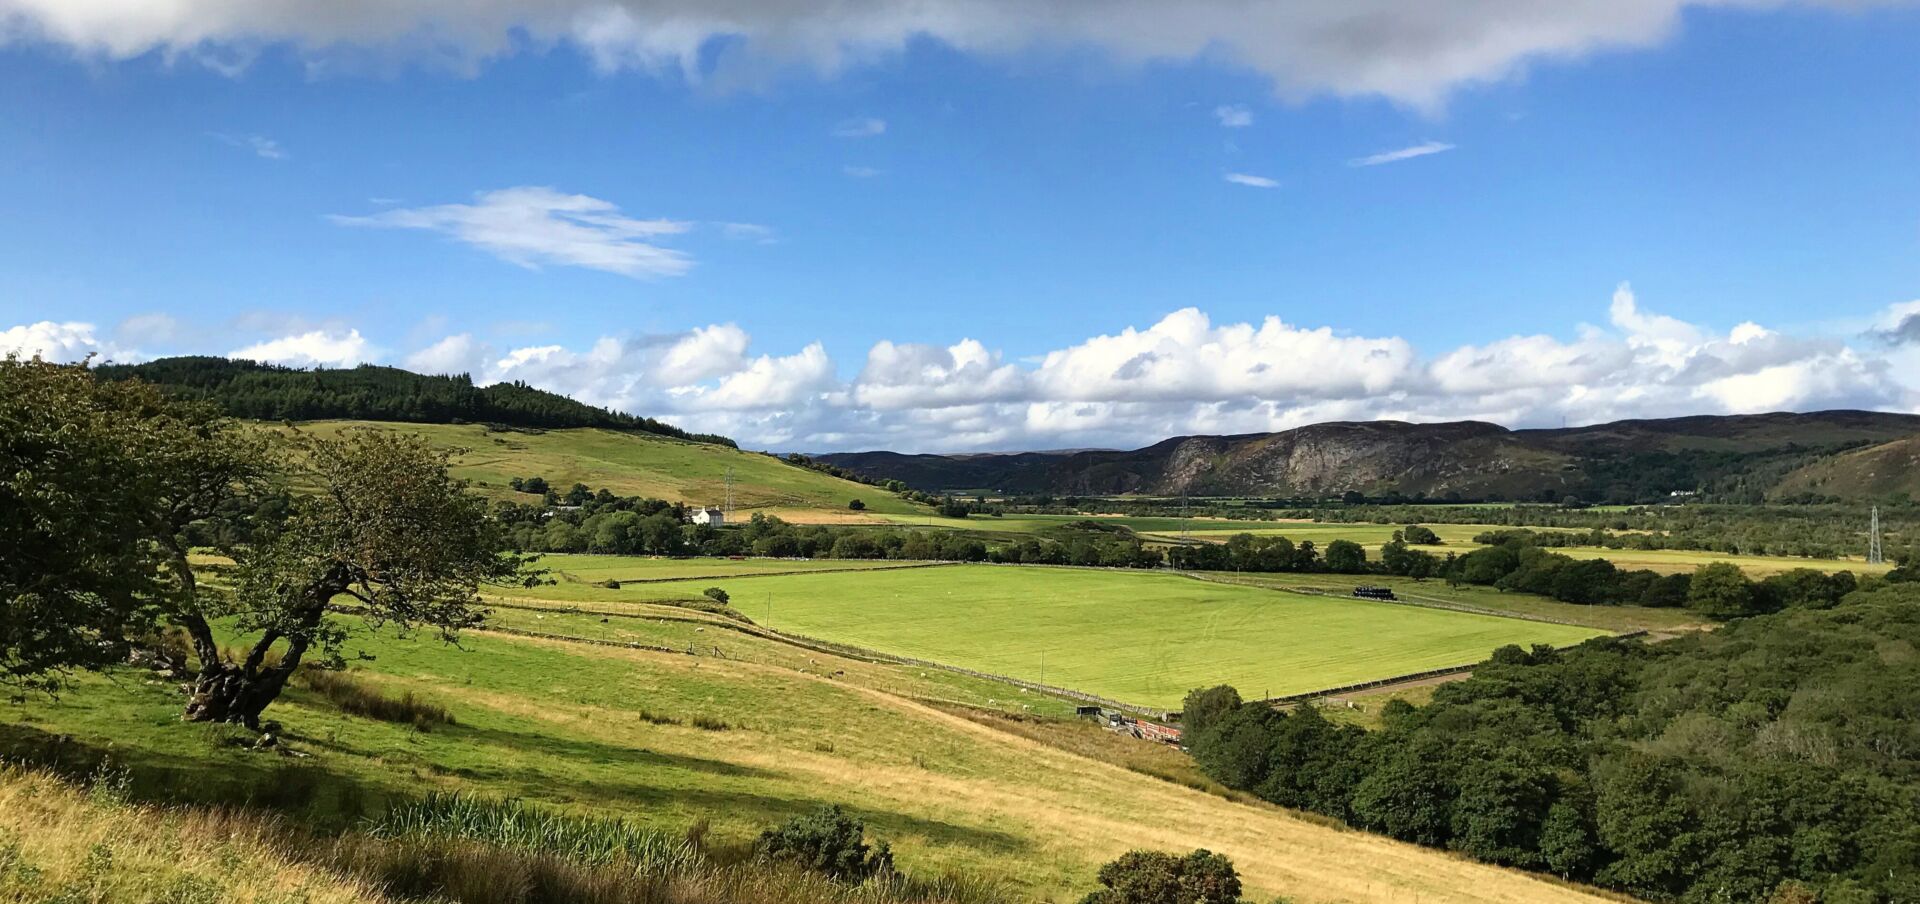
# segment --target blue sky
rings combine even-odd
[[[930,451],[1145,444],[1174,433],[1264,431],[1335,418],[1486,419],[1521,427],[1639,416],[1845,406],[1916,410],[1920,397],[1920,220],[1920,7],[1680,4],[1194,4],[1179,15],[1134,4],[844,3],[816,15],[751,1],[533,0],[346,2],[317,11],[194,0],[157,13],[126,0],[0,0],[0,295],[0,347],[55,357],[238,354],[303,365],[377,362],[519,380],[778,449],[893,448]]]

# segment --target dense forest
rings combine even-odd
[[[643,432],[700,442],[735,445],[728,437],[691,433],[659,421],[592,406],[518,382],[476,386],[467,375],[429,376],[389,367],[366,365],[349,369],[301,369],[216,357],[176,357],[129,365],[102,365],[93,369],[102,380],[142,379],[178,397],[215,402],[232,416],[261,420],[355,419],[420,423],[483,423],[525,428],[569,428],[592,427]]]
[[[1718,630],[1663,643],[1601,638],[1570,650],[1503,648],[1465,680],[1440,686],[1428,706],[1389,703],[1379,732],[1333,724],[1312,706],[1282,713],[1221,688],[1194,692],[1187,705],[1188,738],[1203,769],[1227,785],[1406,840],[1454,849],[1483,860],[1556,873],[1658,901],[1859,904],[1920,900],[1920,618],[1920,583],[1876,583],[1837,600],[1733,622]]]

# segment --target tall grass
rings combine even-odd
[[[320,694],[344,712],[384,721],[413,725],[417,730],[426,731],[437,725],[457,725],[455,717],[446,707],[408,691],[397,697],[389,697],[378,688],[363,681],[349,672],[305,666],[297,673],[302,684]]]
[[[564,814],[514,801],[498,801],[457,794],[432,794],[420,802],[395,808],[368,828],[369,835],[385,839],[435,838],[468,840],[508,848],[552,854],[578,863],[596,866],[622,862],[638,871],[663,874],[689,873],[703,865],[703,855],[692,839],[634,825],[620,819],[602,819]]]

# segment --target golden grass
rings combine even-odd
[[[217,811],[168,809],[123,804],[102,793],[85,794],[47,774],[0,765],[0,901],[76,900],[102,904],[257,902],[264,904],[373,904],[390,900],[372,886],[292,861],[282,854],[265,822],[231,818]]]

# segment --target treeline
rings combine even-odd
[[[542,497],[537,502],[500,502],[494,511],[518,549],[533,552],[682,556],[750,556],[788,558],[882,559],[1155,568],[1164,563],[1161,554],[1129,534],[1091,532],[1068,539],[1026,538],[996,546],[958,532],[834,525],[797,525],[758,511],[744,524],[724,527],[689,523],[687,506],[645,497],[618,497],[606,489],[590,490],[582,483],[560,492],[541,477],[515,478],[509,483],[517,490]]]
[[[1216,780],[1284,806],[1308,810],[1403,840],[1452,849],[1488,862],[1546,871],[1657,901],[1871,904],[1920,900],[1920,719],[1920,585],[1876,582],[1873,589],[1658,644],[1598,639],[1571,650],[1502,648],[1467,679],[1439,686],[1427,707],[1389,702],[1378,732],[1332,723],[1311,705],[1286,714],[1220,687],[1190,694],[1184,715],[1187,739],[1199,765]]]
[[[690,433],[663,422],[596,407],[516,382],[477,387],[467,375],[429,376],[389,367],[365,365],[349,369],[300,369],[221,357],[194,356],[165,358],[134,365],[102,365],[93,369],[102,380],[142,379],[178,397],[214,402],[232,416],[261,420],[353,419],[418,423],[479,423],[524,428],[554,429],[592,427],[643,432],[700,442],[735,446],[733,440],[715,435]]]

